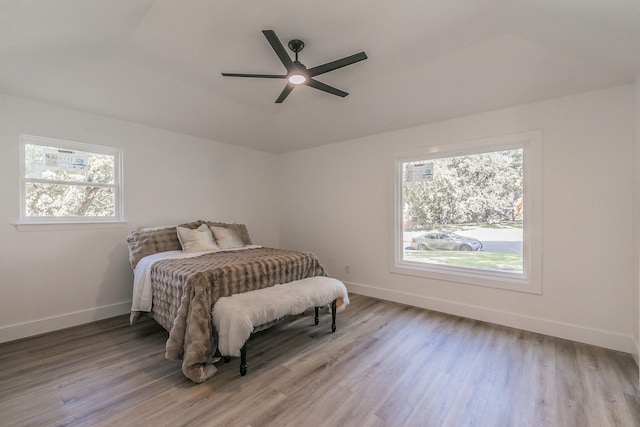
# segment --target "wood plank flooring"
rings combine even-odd
[[[182,376],[179,363],[164,360],[165,331],[148,317],[131,328],[125,316],[0,345],[0,426],[428,426],[640,426],[640,392],[637,385],[638,369],[630,355],[623,353],[352,294],[352,304],[338,316],[338,331],[330,333],[330,313],[322,312],[319,326],[313,326],[313,310],[255,335],[248,343],[248,375],[239,376],[239,359],[217,364],[218,373],[204,384],[193,384]]]

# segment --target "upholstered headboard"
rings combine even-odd
[[[193,222],[162,228],[149,228],[132,231],[126,238],[129,249],[129,259],[132,267],[134,270],[139,260],[146,256],[161,252],[180,250],[182,249],[177,234],[176,227],[183,227],[193,229],[197,229],[201,224],[206,224],[210,226],[225,227],[235,230],[242,239],[246,246],[252,244],[247,228],[245,224],[232,224],[199,220]]]

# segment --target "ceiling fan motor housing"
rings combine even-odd
[[[296,53],[296,54],[304,49],[305,45],[304,42],[298,39],[294,39],[290,41],[289,40],[288,45],[289,49]]]

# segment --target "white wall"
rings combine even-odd
[[[633,224],[635,97],[634,87],[630,85],[480,114],[287,154],[281,157],[281,246],[310,249],[318,255],[333,276],[343,279],[355,292],[630,352],[632,348],[638,300],[634,293],[634,247]],[[389,273],[391,210],[390,156],[393,152],[427,146],[524,131],[541,128],[543,135],[543,294],[537,295]],[[345,273],[345,264],[350,264],[350,274]]]
[[[35,102],[6,95],[0,97],[0,238],[0,342],[128,312],[130,307],[132,276],[125,239],[128,232],[142,225],[172,224],[198,219],[246,223],[255,243],[277,247],[279,242],[277,156],[269,154]],[[124,202],[126,225],[118,228],[97,228],[76,230],[18,231],[14,225],[19,218],[18,153],[21,133],[124,148]]]
[[[333,275],[346,281],[352,291],[635,353],[640,334],[638,252],[640,209],[633,210],[640,172],[635,171],[640,153],[640,111],[633,106],[640,97],[640,81],[634,86],[626,86],[480,114],[283,155],[277,156],[0,94],[0,142],[4,155],[0,161],[0,286],[0,342],[128,312],[132,279],[124,238],[129,231],[141,225],[168,224],[202,218],[246,223],[255,242],[266,245],[313,250]],[[543,295],[536,295],[393,274],[388,269],[390,230],[390,156],[394,151],[530,130],[543,130],[544,172]],[[18,135],[23,133],[124,148],[125,206],[126,225],[120,228],[18,232],[14,224],[18,219]],[[593,234],[600,232],[616,243],[605,248]],[[345,263],[350,265],[351,274],[344,274]]]

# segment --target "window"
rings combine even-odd
[[[541,293],[541,132],[527,132],[520,134],[490,138],[396,154],[393,159],[394,189],[393,199],[394,211],[393,251],[391,266],[392,272],[434,278],[444,280],[537,293]]]
[[[118,222],[123,220],[122,193],[122,155],[120,149],[79,143],[41,137],[21,135],[21,223],[68,223],[91,222]]]

